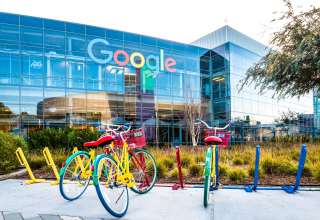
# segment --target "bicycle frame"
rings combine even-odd
[[[210,146],[212,150],[211,159],[211,168],[210,175],[212,179],[212,186],[216,186],[216,179],[215,164],[215,155],[216,147],[218,146],[214,145],[212,145]]]
[[[117,153],[115,151],[112,155],[117,165],[116,179],[120,182],[119,183],[126,185],[129,187],[134,187],[135,185],[135,183],[134,178],[132,174],[129,170],[129,154],[128,145],[126,141],[124,141],[123,144],[121,152],[121,156],[119,157]],[[114,151],[114,145],[113,142],[110,146],[112,151]],[[108,182],[111,178],[112,177],[108,177]],[[111,172],[112,174],[112,169]]]
[[[76,173],[80,166],[81,172],[81,177],[83,178],[87,178],[92,176],[92,171],[90,166],[93,162],[95,158],[95,149],[91,149],[89,152],[89,160],[87,164],[85,166],[83,163],[85,159],[86,158],[80,159],[78,156],[76,159],[76,166],[74,172],[75,173]]]

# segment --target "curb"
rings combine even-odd
[[[16,171],[8,174],[0,175],[0,181],[6,180],[12,178],[20,176],[27,173],[26,169],[23,169]]]

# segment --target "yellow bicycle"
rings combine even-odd
[[[120,137],[120,132],[123,132],[123,125],[104,125],[107,126],[107,130],[101,130],[104,134],[96,141],[85,142],[83,146],[89,149],[89,151],[80,151],[76,150],[67,160],[65,164],[60,171],[60,179],[59,186],[60,192],[64,199],[71,201],[80,198],[86,190],[91,180],[93,180],[94,162],[96,158],[96,149],[99,147],[103,147],[104,151],[103,155],[109,155],[120,164],[122,160],[124,164],[129,164],[130,178],[135,184],[129,184],[130,189],[136,193],[141,194],[146,193],[152,189],[156,180],[156,164],[154,159],[150,153],[147,150],[140,148],[145,145],[145,142],[138,143],[136,148],[132,147],[128,148],[128,143],[125,147],[127,153],[123,154],[122,157],[118,157],[119,153],[119,142],[116,137]],[[134,140],[140,140],[145,138],[143,129],[137,129],[130,132],[137,138]]]
[[[114,133],[115,140],[108,146],[112,153],[108,154],[101,154],[97,156],[94,162],[93,181],[99,198],[102,204],[109,213],[116,217],[122,217],[127,212],[129,200],[128,188],[129,188],[138,193],[144,193],[150,190],[155,185],[157,171],[154,158],[146,150],[140,149],[132,150],[124,136],[130,131],[131,127],[127,127],[123,126],[124,130],[119,133]],[[134,172],[136,167],[139,167],[139,173]],[[139,176],[143,176],[143,181],[140,180]],[[133,161],[135,165],[133,167],[130,161]],[[139,189],[144,189],[143,191],[139,191]]]

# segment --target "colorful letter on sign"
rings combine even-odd
[[[149,55],[145,57],[142,53],[135,51],[130,54],[124,50],[115,50],[117,51],[108,50],[109,43],[107,40],[98,38],[90,41],[88,45],[88,54],[91,59],[95,62],[99,64],[103,64],[112,63],[112,59],[117,65],[122,67],[126,66],[129,62],[134,67],[138,69],[143,68],[145,65],[149,69],[155,71],[159,71],[176,72],[176,67],[175,69],[176,61],[171,57],[166,57],[163,49],[159,49],[159,55]],[[97,49],[96,47],[97,43],[101,47],[103,46],[107,49]]]

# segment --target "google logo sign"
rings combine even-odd
[[[150,70],[157,71],[161,71],[176,72],[175,66],[177,62],[171,57],[165,57],[163,48],[159,50],[159,55],[149,55],[145,57],[142,53],[138,52],[132,52],[129,56],[129,53],[124,50],[116,50],[116,51],[100,49],[99,53],[105,57],[101,58],[97,57],[94,53],[94,47],[98,44],[102,44],[106,46],[110,45],[108,41],[104,39],[97,38],[90,41],[88,45],[88,53],[91,59],[97,63],[101,64],[105,64],[109,63],[113,60],[117,65],[122,67],[126,66],[129,62],[134,67],[140,69],[146,65]]]

